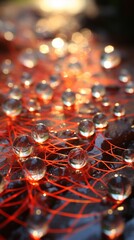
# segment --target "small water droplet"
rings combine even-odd
[[[21,80],[22,84],[26,87],[29,87],[33,82],[33,80],[31,74],[27,72],[23,72],[22,77],[21,75]]]
[[[112,178],[109,179],[108,183],[107,187],[108,185],[108,193],[111,198],[117,201],[122,201],[129,197],[132,191],[132,187],[130,182],[127,177],[126,177],[122,175],[115,174]]]
[[[32,112],[36,111],[40,109],[40,105],[37,99],[36,98],[32,98],[28,100],[26,104],[26,109],[27,107],[28,111]]]
[[[125,108],[119,103],[115,103],[113,110],[113,112],[114,116],[119,117],[126,115],[125,114]]]
[[[20,101],[21,100],[14,99],[10,98],[12,99],[8,99],[3,103],[2,108],[6,115],[12,117],[18,116],[21,112],[22,110],[22,105]]]
[[[98,113],[94,116],[93,121],[94,123],[96,128],[100,128],[99,129],[107,127],[108,124],[107,117],[104,113]]]
[[[129,94],[133,94],[134,92],[134,82],[131,81],[129,82],[125,85],[125,92]]]
[[[86,151],[81,148],[75,148],[71,150],[68,156],[68,162],[69,166],[70,166],[75,169],[78,170],[83,168],[87,163],[88,159],[88,155]]]
[[[39,82],[36,86],[36,92],[39,97],[40,98],[46,101],[51,100],[53,96],[53,89],[51,87],[46,81],[41,81],[43,82]]]
[[[124,150],[123,155],[123,160],[127,163],[134,163],[134,149],[126,149],[128,150]]]
[[[119,76],[119,80],[124,83],[126,83],[131,80],[131,75],[128,69],[123,68],[123,69],[120,70]]]
[[[110,101],[109,98],[104,96],[102,100],[102,106],[107,107],[110,105]]]
[[[96,84],[92,86],[91,91],[92,95],[94,98],[98,98],[103,97],[106,93],[105,87],[103,85],[99,84]]]
[[[71,89],[67,89],[67,90],[63,92],[62,97],[62,101],[65,106],[70,107],[74,105],[75,103],[76,98],[75,94]]]
[[[116,239],[123,234],[124,228],[125,228],[125,224],[123,219],[120,214],[116,211],[114,211],[111,209],[104,215],[103,215],[101,224],[102,226],[102,232],[104,235],[108,237],[108,239],[112,239],[110,240]]]
[[[18,137],[14,140],[13,145],[13,150],[16,155],[23,158],[24,157],[26,157],[30,155],[33,151],[33,142],[31,138],[29,136],[25,135],[22,135]]]
[[[37,142],[42,144],[43,143],[49,138],[49,131],[46,125],[42,123],[38,123],[33,127],[32,132],[31,134],[33,139]]]
[[[30,157],[25,160],[27,161],[24,161],[23,167],[25,174],[25,175],[29,180],[35,182],[33,181],[38,181],[42,179],[45,175],[46,171],[46,165],[45,163],[41,158],[37,157]]]
[[[3,177],[0,173],[0,193],[1,193],[5,190],[7,183],[7,182],[4,177],[4,175]]]
[[[60,76],[58,75],[51,75],[50,78],[50,86],[53,88],[55,88],[59,86],[60,84]]]
[[[3,61],[1,65],[1,69],[3,73],[7,75],[8,74],[10,73],[13,67],[13,64],[11,60],[9,59],[7,59]]]
[[[27,228],[30,235],[35,239],[39,239],[44,236],[47,232],[48,228],[48,226],[46,222],[46,217],[45,213],[43,213],[41,209],[37,208],[38,209],[35,209],[33,213],[31,213],[27,221]]]
[[[21,89],[17,86],[15,86],[12,88],[11,89],[9,92],[9,97],[15,99],[20,100],[22,97],[22,93]]]
[[[33,49],[27,48],[29,49],[25,49],[21,54],[19,58],[20,61],[22,65],[23,65],[28,68],[32,68],[36,66],[37,64],[37,55]]]
[[[121,57],[120,53],[116,50],[115,50],[113,46],[109,45],[110,46],[106,46],[103,53],[102,53],[100,61],[101,66],[106,69],[111,69],[118,66],[119,65],[121,61]]]
[[[94,135],[95,131],[95,127],[93,122],[92,121],[87,119],[82,119],[84,120],[81,120],[78,126],[78,133],[81,137],[86,138],[88,138]]]
[[[92,115],[98,112],[98,108],[92,103],[88,102],[90,103],[84,103],[80,106],[79,113],[84,114],[91,114]]]

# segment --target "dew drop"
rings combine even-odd
[[[79,113],[84,114],[91,114],[92,115],[97,113],[98,112],[98,108],[92,103],[88,102],[90,103],[84,103],[80,106]]]
[[[37,94],[39,97],[40,98],[46,101],[51,100],[53,96],[53,89],[51,87],[46,81],[43,81],[41,82],[36,85],[36,89],[35,89]]]
[[[101,66],[106,69],[111,69],[119,65],[121,61],[121,57],[119,52],[115,50],[113,46],[109,45],[110,46],[106,46],[103,53],[102,53],[100,61]]]
[[[29,87],[33,82],[33,80],[31,74],[27,72],[24,72],[21,77],[21,82],[25,87]]]
[[[81,169],[87,164],[88,156],[87,152],[81,148],[75,148],[71,150],[68,156],[68,162],[69,166],[70,166],[75,169],[77,170]]]
[[[2,108],[6,115],[12,117],[18,116],[21,112],[22,110],[22,105],[20,101],[20,100],[9,98],[11,99],[8,99],[3,103]]]
[[[84,120],[81,120],[78,126],[78,133],[81,137],[86,138],[88,138],[94,135],[95,131],[95,127],[93,122],[92,121],[87,119],[82,119]]]
[[[102,233],[107,237],[109,238],[107,239],[112,239],[110,240],[116,239],[123,234],[125,226],[124,220],[123,219],[120,214],[116,211],[114,211],[111,209],[104,215],[103,215],[101,224],[102,228]]]
[[[37,142],[42,144],[43,143],[49,138],[49,131],[46,125],[42,123],[38,123],[33,127],[32,132],[31,134],[33,139]]]
[[[19,58],[19,60],[21,63],[23,65],[28,68],[32,68],[36,66],[37,64],[37,56],[34,50],[29,48],[27,49],[25,49],[21,54]]]
[[[60,84],[60,76],[58,75],[51,75],[50,78],[50,86],[53,88],[55,88],[59,86]]]
[[[13,145],[13,150],[16,155],[23,158],[24,157],[26,157],[30,155],[33,151],[33,142],[31,138],[29,136],[25,135],[22,135],[18,137],[14,140]]]
[[[123,155],[123,160],[127,163],[134,163],[134,149],[126,149],[128,150],[124,150]]]
[[[62,101],[65,106],[70,107],[74,105],[75,103],[76,98],[75,94],[71,89],[67,89],[67,90],[63,92],[62,97]]]
[[[106,93],[105,87],[102,85],[100,84],[96,84],[92,86],[91,91],[93,97],[98,99],[99,98],[103,97]]]
[[[114,116],[119,117],[126,115],[125,114],[125,108],[119,103],[115,103],[113,110],[113,112]]]
[[[115,174],[111,179],[109,179],[108,183],[107,187],[108,185],[108,193],[111,198],[116,201],[123,201],[130,196],[130,195],[132,191],[132,187],[130,182],[127,177],[126,177],[122,175]]]
[[[107,127],[108,124],[107,117],[104,113],[98,113],[94,116],[93,121],[96,128],[101,129]]]
[[[9,59],[7,59],[3,61],[1,65],[1,69],[3,73],[7,75],[8,74],[10,73],[13,67],[13,64],[11,60]]]
[[[9,97],[15,99],[20,100],[22,97],[22,93],[21,89],[17,86],[15,86],[12,88],[11,89],[9,92]]]
[[[110,103],[109,98],[104,96],[102,100],[102,106],[107,107],[111,104]]]
[[[133,94],[134,92],[134,82],[131,81],[129,82],[125,85],[125,92],[129,94]]]
[[[41,209],[37,208],[38,209],[35,209],[33,213],[31,213],[27,221],[27,227],[28,231],[32,238],[33,237],[35,239],[39,239],[45,235],[46,235],[48,228],[48,226],[46,222],[46,217],[45,213],[43,213]]]
[[[123,69],[120,70],[119,79],[121,82],[126,83],[131,80],[131,75],[128,69],[123,68]]]
[[[30,157],[28,158],[27,158],[23,165],[24,170],[25,174],[25,175],[27,178],[28,179],[32,181],[38,181],[42,179],[45,175],[46,171],[46,165],[45,163],[41,158],[37,157]]]
[[[26,109],[27,107],[28,111],[32,112],[36,111],[40,109],[40,105],[37,99],[36,98],[32,98],[28,100],[26,104]]]

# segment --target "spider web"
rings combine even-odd
[[[106,203],[107,189],[107,185],[108,179],[116,173],[122,173],[128,176],[133,182],[133,167],[123,162],[122,156],[123,150],[134,145],[133,138],[133,108],[134,100],[133,95],[127,95],[124,91],[124,85],[117,80],[119,69],[106,72],[101,68],[99,62],[101,51],[103,46],[93,38],[90,43],[91,49],[82,50],[74,56],[82,63],[82,68],[75,72],[70,71],[67,67],[71,56],[67,56],[63,59],[51,59],[39,60],[38,64],[35,68],[28,70],[18,62],[18,57],[20,53],[12,43],[7,46],[10,53],[10,57],[14,63],[14,67],[10,75],[14,80],[14,84],[21,86],[23,94],[22,102],[23,108],[22,114],[14,119],[6,116],[0,109],[0,173],[6,177],[8,184],[6,190],[0,194],[0,219],[1,239],[29,239],[27,228],[27,219],[30,212],[37,206],[44,210],[46,217],[46,223],[49,225],[48,234],[41,239],[71,239],[91,239],[96,235],[96,239],[100,239],[100,222],[101,214],[110,208],[117,208],[119,203],[111,202]],[[35,123],[42,121],[48,126],[50,133],[50,138],[45,144],[41,145],[35,144],[33,156],[40,156],[47,165],[47,171],[45,177],[36,184],[31,184],[25,176],[23,170],[23,164],[14,154],[12,150],[13,140],[18,136],[25,134],[31,135],[31,130]],[[35,97],[35,87],[37,83],[43,79],[47,79],[54,73],[54,66],[58,63],[61,67],[61,79],[60,86],[54,89],[54,97],[47,105],[39,100],[41,107],[40,111],[30,112],[27,109],[27,102],[30,98]],[[103,112],[107,115],[109,124],[107,128],[102,130],[96,130],[95,135],[88,140],[83,140],[78,137],[77,130],[78,124],[80,120],[85,118],[92,119],[94,114],[90,113],[82,112],[84,102],[88,100],[92,102],[98,110]],[[87,167],[80,171],[75,171],[69,168],[67,161],[68,152],[75,147],[81,147],[87,151],[89,157]],[[110,107],[106,107],[102,106],[101,102],[92,98],[90,89],[94,82],[98,82],[105,85],[110,102]],[[62,92],[67,88],[71,88],[77,95],[76,106],[72,109],[64,109],[61,99]],[[113,117],[112,108],[115,102],[121,102],[125,107],[127,114],[119,119]],[[0,90],[2,88],[0,98],[1,104],[8,95],[9,89],[7,82],[8,77],[1,73]],[[30,71],[33,77],[33,83],[28,89],[21,85],[20,80],[23,71]],[[4,53],[1,60],[3,60],[8,56]],[[1,39],[2,43],[5,45],[5,40]],[[36,48],[37,41],[33,47]]]

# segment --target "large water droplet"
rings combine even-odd
[[[14,99],[10,98],[12,99],[8,99],[3,103],[2,108],[6,115],[12,117],[18,116],[21,112],[22,110],[22,105],[20,101],[21,100]]]
[[[88,155],[86,151],[80,148],[75,148],[71,150],[68,156],[68,164],[73,168],[77,170],[82,169],[87,163],[88,159]]]
[[[53,90],[49,84],[45,81],[43,81],[39,83],[36,85],[36,92],[39,97],[40,98],[46,101],[51,100],[53,96]]]
[[[49,131],[46,125],[42,123],[38,123],[33,127],[32,132],[31,134],[33,139],[37,142],[42,144],[43,143],[49,138]]]
[[[118,237],[122,235],[125,227],[125,225],[124,221],[117,211],[114,211],[110,209],[102,218],[102,224],[101,222],[102,228],[102,233],[109,239],[114,240],[112,239],[117,239]]]
[[[113,110],[113,112],[114,116],[119,117],[126,115],[125,114],[125,108],[119,103],[115,103]]]
[[[108,183],[107,187],[108,185],[108,193],[111,198],[117,201],[122,201],[129,197],[132,191],[132,187],[130,182],[127,177],[126,177],[122,175],[115,174],[111,179],[109,179]]]
[[[87,119],[83,119],[83,121],[82,119],[78,126],[78,133],[80,136],[84,138],[88,138],[94,135],[95,131],[95,129],[94,125],[92,121]]]
[[[30,157],[24,162],[23,166],[25,173],[25,175],[27,178],[28,179],[34,182],[34,181],[38,181],[42,179],[45,175],[46,171],[46,165],[45,163],[41,158],[37,157]]]
[[[23,158],[23,157],[27,157],[28,156],[32,153],[33,149],[33,143],[32,139],[28,136],[27,135],[23,135],[18,137],[14,140],[13,145],[13,150],[16,155]]]
[[[76,98],[75,94],[71,89],[67,89],[67,90],[63,92],[62,97],[62,101],[65,106],[70,107],[74,105],[75,103]]]
[[[128,150],[124,150],[123,155],[123,160],[127,163],[134,163],[134,149],[126,149]]]
[[[33,213],[31,213],[28,219],[27,224],[27,228],[30,235],[35,239],[39,239],[44,236],[47,232],[48,228],[48,226],[46,222],[46,217],[45,213],[43,213],[41,209],[37,208],[38,209],[35,209]]]
[[[94,116],[93,121],[94,123],[96,128],[100,128],[99,129],[107,127],[108,124],[107,117],[104,113],[98,113]]]
[[[111,69],[119,65],[121,61],[121,57],[119,52],[115,50],[113,46],[109,45],[110,46],[106,46],[103,53],[102,53],[100,61],[101,66],[105,68],[106,69]]]
[[[37,64],[37,56],[34,50],[29,48],[25,50],[21,53],[21,54],[19,58],[20,61],[22,65],[23,65],[28,68],[32,68],[36,66]]]
[[[105,87],[103,85],[99,84],[96,84],[92,86],[91,91],[92,95],[94,98],[98,98],[103,97],[106,93]]]

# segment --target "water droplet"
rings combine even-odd
[[[113,110],[113,112],[114,116],[119,117],[126,115],[125,114],[125,108],[119,103],[115,103]]]
[[[12,88],[11,89],[9,92],[9,97],[15,99],[20,100],[22,97],[22,93],[21,89],[17,86],[15,86]]]
[[[108,124],[107,117],[104,113],[98,113],[94,116],[93,121],[94,123],[96,128],[100,128],[99,129],[107,127]]]
[[[21,113],[22,109],[22,105],[20,101],[21,100],[13,99],[8,99],[3,103],[2,108],[4,112],[5,112],[7,116],[13,117],[17,116]]]
[[[123,155],[123,160],[127,163],[133,163],[134,161],[134,149],[126,149],[128,150],[124,150]]]
[[[27,224],[27,228],[30,235],[35,239],[39,239],[44,236],[47,232],[48,228],[48,226],[46,222],[46,217],[45,213],[43,213],[41,209],[37,208],[38,209],[35,209],[33,213],[31,213],[28,219]]]
[[[36,93],[38,94],[39,98],[40,98],[46,101],[51,100],[53,96],[53,90],[49,84],[45,81],[43,81],[39,83],[36,85]]]
[[[78,62],[76,58],[75,61],[73,61],[68,64],[68,68],[74,71],[78,71],[82,69],[82,66],[80,62],[79,61]]]
[[[98,108],[92,103],[88,102],[90,103],[84,103],[80,106],[79,113],[84,114],[91,114],[92,115],[98,112]]]
[[[92,121],[87,119],[82,119],[84,120],[81,120],[78,126],[78,133],[81,137],[86,138],[88,138],[94,135],[95,131],[95,127],[93,122]]]
[[[121,82],[126,83],[131,80],[131,75],[128,69],[123,68],[123,69],[120,70],[119,79]]]
[[[102,102],[102,106],[107,107],[110,105],[110,102],[108,97],[103,97]]]
[[[125,226],[124,220],[123,219],[120,214],[116,211],[114,211],[110,209],[102,218],[102,224],[101,222],[102,227],[102,231],[104,235],[108,237],[108,239],[116,239],[120,236],[121,236],[124,230]]]
[[[24,72],[21,77],[21,81],[22,83],[25,87],[29,87],[33,82],[33,80],[31,74],[27,72]]]
[[[42,123],[37,123],[32,130],[32,133],[31,134],[33,139],[37,142],[42,144],[43,143],[49,138],[49,131],[46,125]]]
[[[125,85],[125,92],[129,94],[133,94],[134,92],[134,82],[131,81],[129,82]]]
[[[128,179],[128,178],[122,175],[115,174],[112,178],[109,179],[108,183],[107,187],[108,185],[108,193],[111,198],[117,201],[122,201],[129,197],[132,191],[132,187],[129,180]]]
[[[26,157],[30,155],[33,151],[33,142],[31,138],[29,136],[25,135],[22,135],[18,137],[14,140],[13,145],[13,150],[16,155],[23,158],[24,157]]]
[[[109,45],[110,46],[106,46],[103,53],[102,53],[100,61],[101,66],[106,69],[111,69],[119,65],[121,61],[121,57],[119,52],[114,49],[114,47]]]
[[[55,87],[59,86],[60,82],[60,76],[58,75],[51,75],[50,78],[50,86],[53,88],[57,88]]]
[[[9,74],[11,71],[13,67],[13,64],[11,60],[9,59],[7,59],[3,61],[1,67],[2,72],[5,74]]]
[[[81,169],[87,164],[88,156],[87,152],[81,148],[75,148],[71,150],[68,156],[68,164],[73,168],[77,170]]]
[[[0,174],[0,193],[1,193],[5,190],[7,183],[3,176]]]
[[[94,84],[96,85],[93,85],[91,89],[92,95],[93,97],[98,98],[103,97],[106,93],[105,87],[103,85],[99,84]]]
[[[65,106],[70,107],[74,105],[75,103],[76,98],[75,94],[71,89],[67,89],[67,90],[63,92],[62,97],[62,101]]]
[[[37,64],[37,56],[34,50],[29,48],[27,49],[25,49],[21,54],[19,58],[20,61],[22,65],[23,65],[28,68],[32,68],[36,66]]]
[[[40,109],[40,105],[37,99],[35,98],[31,98],[33,99],[29,99],[26,104],[26,109],[27,107],[28,111],[32,112],[36,111]]]
[[[46,171],[46,165],[45,163],[41,158],[37,157],[31,157],[27,158],[23,165],[24,171],[25,171],[25,175],[29,180],[34,181],[38,181],[42,179],[45,175]]]

